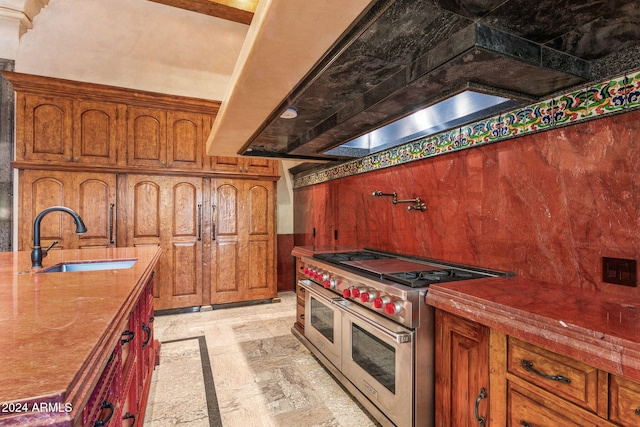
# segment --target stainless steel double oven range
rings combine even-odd
[[[434,309],[423,302],[429,284],[492,277],[509,277],[508,273],[401,255],[369,249],[359,251],[324,253],[302,258],[302,271],[306,278],[297,283],[305,292],[304,336],[300,335],[295,328],[291,330],[343,385],[382,425],[411,426],[432,426],[434,421]]]

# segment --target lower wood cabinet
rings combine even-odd
[[[145,287],[135,307],[130,314],[126,327],[122,332],[119,340],[112,352],[102,373],[81,414],[81,426],[116,426],[129,427],[142,425],[146,408],[152,374],[159,346],[153,335],[153,276]]]
[[[88,232],[82,235],[75,234],[75,225],[71,216],[60,212],[50,212],[41,221],[41,246],[46,248],[54,241],[58,242],[54,248],[61,249],[68,249],[98,247],[116,247],[116,228],[115,215],[116,207],[116,174],[108,173],[69,172],[34,170],[21,170],[19,177],[20,192],[18,197],[19,203],[19,250],[29,250],[33,244],[33,224],[38,213],[51,206],[67,206],[79,214],[87,227]]]
[[[489,378],[489,328],[445,312],[441,310],[436,310],[436,426],[486,426],[489,415],[489,402],[488,398],[490,393]]]
[[[303,264],[300,258],[295,258],[296,268],[295,267],[296,274],[296,284],[295,284],[297,300],[296,309],[296,321],[293,326],[302,334],[304,334],[304,327],[305,305],[305,288],[298,285],[298,281],[306,278],[302,272]]]
[[[640,383],[606,372],[562,354],[545,349],[443,311],[436,310],[436,425],[440,427],[474,426],[517,427],[640,426]]]

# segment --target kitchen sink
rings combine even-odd
[[[90,271],[111,270],[127,269],[132,267],[136,263],[137,259],[116,259],[118,260],[96,261],[72,261],[59,263],[41,270],[36,273],[51,273],[74,272]]]

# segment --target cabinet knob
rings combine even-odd
[[[71,157],[70,156],[66,156],[65,159],[67,161],[71,161]]]
[[[74,157],[73,161],[76,162],[80,161],[79,160],[79,157]]]

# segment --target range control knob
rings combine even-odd
[[[374,308],[379,309],[381,309],[392,300],[387,296],[380,296],[382,297],[377,297],[373,300],[373,304]]]
[[[323,283],[328,282],[330,277],[329,273],[325,273],[327,272],[323,273],[322,274],[321,279]]]
[[[343,290],[342,294],[344,298],[351,298],[351,288],[348,288]]]
[[[328,288],[330,289],[334,289],[334,290],[338,288],[338,279],[334,277],[331,277],[328,281]],[[327,282],[325,282],[325,287],[327,287]]]
[[[397,301],[395,302],[391,302],[386,304],[385,307],[385,313],[389,315],[394,315],[398,313],[402,310],[402,303]]]
[[[361,290],[358,288],[353,288],[351,291],[351,297],[354,298],[358,298],[360,296]]]
[[[374,290],[366,290],[360,294],[360,300],[365,303],[370,301],[376,298],[377,292]]]

